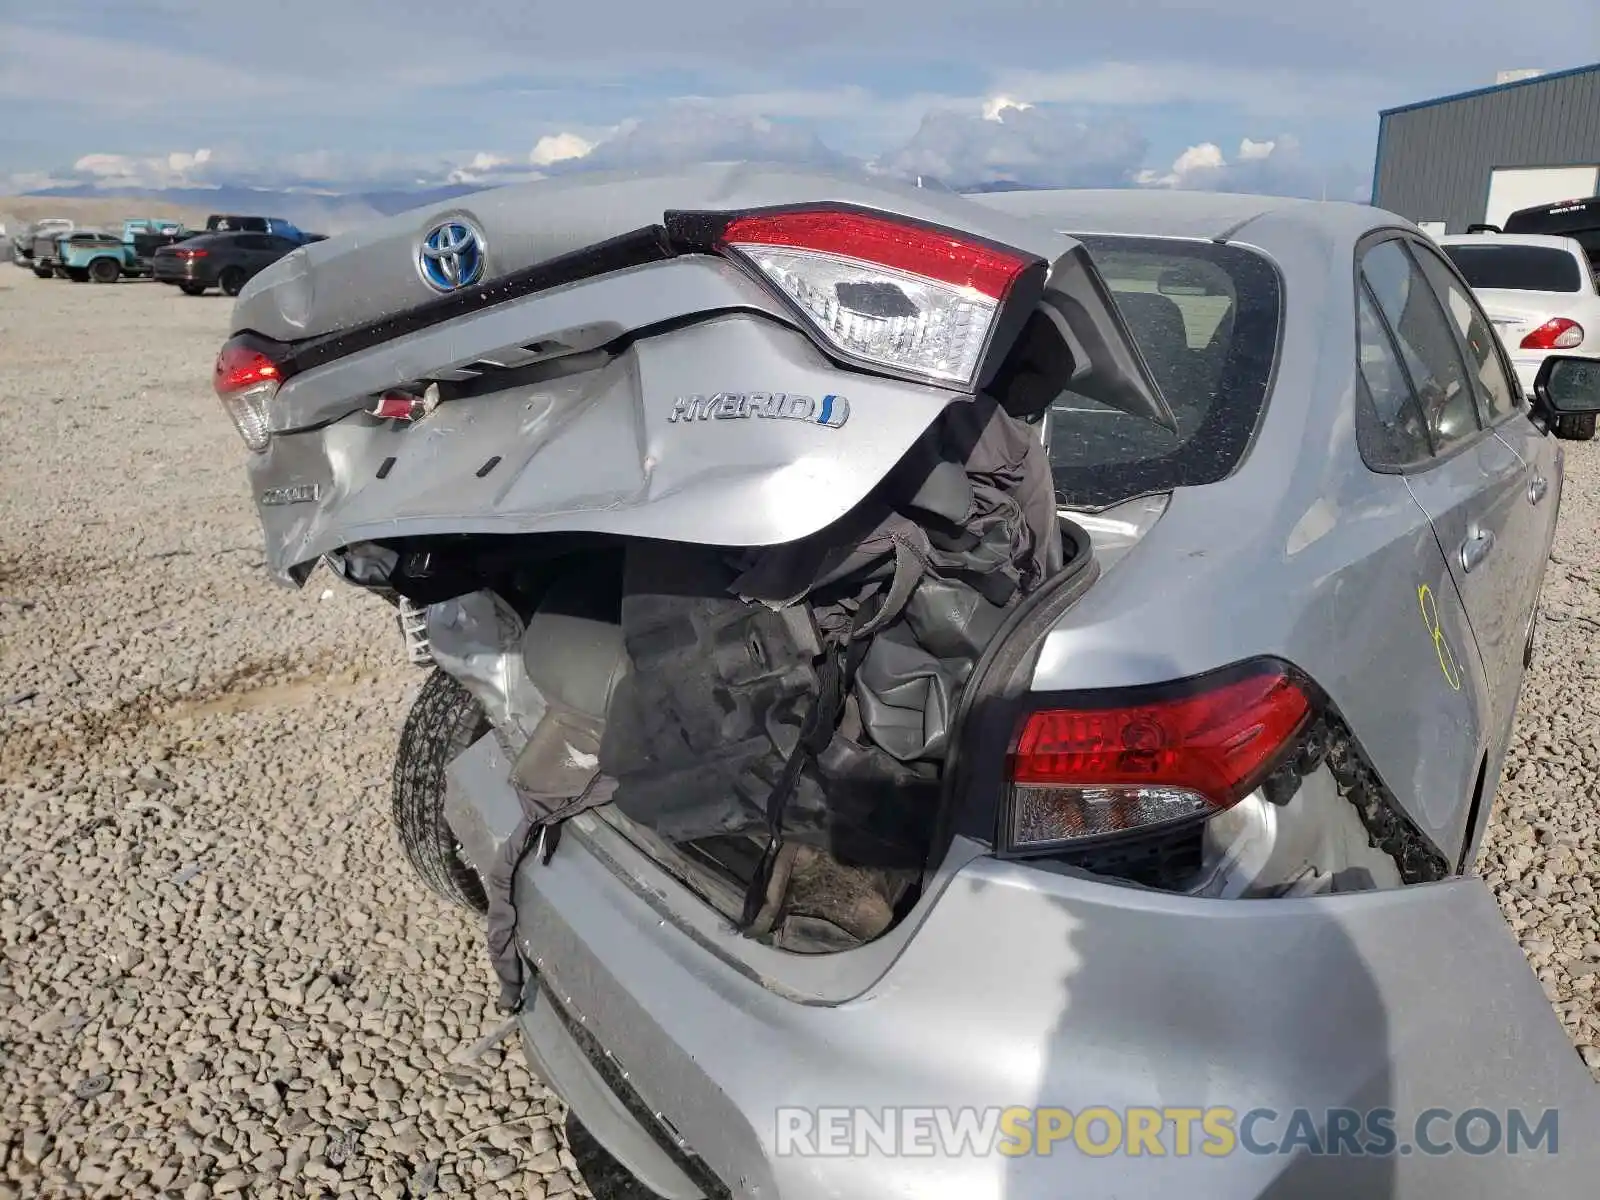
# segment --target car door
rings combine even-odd
[[[1361,705],[1347,715],[1369,758],[1402,807],[1453,863],[1464,858],[1473,821],[1471,815],[1492,704],[1480,653],[1465,607],[1429,516],[1415,499],[1412,482],[1451,465],[1434,455],[1433,438],[1412,381],[1419,368],[1406,365],[1367,282],[1356,275],[1357,359],[1355,431],[1361,458],[1373,477],[1366,486],[1372,511],[1385,516],[1371,528],[1381,530],[1348,582],[1352,592],[1349,616],[1341,622],[1340,640],[1365,667],[1367,684]]]
[[[1516,613],[1522,623],[1521,649],[1525,650],[1542,581],[1543,567],[1554,534],[1559,496],[1556,441],[1532,422],[1531,406],[1524,395],[1503,342],[1494,334],[1492,323],[1471,289],[1444,256],[1421,244],[1413,246],[1415,255],[1451,317],[1477,388],[1484,419],[1523,464],[1522,493],[1526,501],[1512,506],[1509,553],[1518,559],[1517,577],[1521,587]],[[1521,669],[1514,675],[1520,690]]]
[[[1482,722],[1496,749],[1511,721],[1523,668],[1526,581],[1529,571],[1526,549],[1515,543],[1526,531],[1524,508],[1528,504],[1524,463],[1486,418],[1476,375],[1471,372],[1454,324],[1423,269],[1411,239],[1398,235],[1380,237],[1361,247],[1360,272],[1419,399],[1435,457],[1430,468],[1407,476],[1413,496],[1429,517],[1482,656],[1487,709]]]
[[[265,267],[272,259],[269,251],[270,239],[261,234],[248,233],[239,236],[237,242],[241,255],[241,265],[249,275],[253,275]]]

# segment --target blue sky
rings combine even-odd
[[[493,182],[567,170],[712,158],[853,158],[962,185],[1003,178],[1070,186],[1127,182],[1346,196],[1366,192],[1379,108],[1492,83],[1497,70],[1526,67],[1554,70],[1600,60],[1600,5],[1593,0],[1542,0],[1536,20],[1522,20],[1500,0],[1360,0],[1335,6],[1280,0],[835,0],[528,3],[518,0],[55,0],[34,5],[0,2],[0,191],[86,181],[111,186],[246,184],[352,190],[450,182]]]

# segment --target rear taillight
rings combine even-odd
[[[830,207],[747,213],[729,220],[715,240],[715,249],[747,264],[797,311],[830,349],[860,365],[947,386],[971,388],[978,379],[1004,303],[1031,269],[1042,282],[1046,264],[1036,256],[959,233],[872,212]]]
[[[1004,818],[1004,840],[1010,852],[1037,853],[1203,818],[1231,807],[1261,784],[1295,744],[1310,721],[1314,706],[1306,691],[1287,670],[1276,664],[1263,664],[1191,681],[1175,692],[1121,702],[1055,705],[1027,716],[1007,763],[1009,795]]]
[[[254,452],[265,451],[269,439],[268,406],[282,384],[282,369],[259,348],[236,338],[224,345],[216,361],[214,372],[214,389],[247,446]]]
[[[1521,349],[1542,350],[1567,349],[1581,347],[1586,333],[1581,325],[1567,318],[1553,318],[1527,334],[1520,343]]]
[[[179,248],[174,251],[178,257],[185,260],[192,260],[207,257],[208,251],[201,249],[189,249]]]

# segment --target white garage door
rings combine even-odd
[[[1500,226],[1509,214],[1523,208],[1574,198],[1583,198],[1600,194],[1600,169],[1595,166],[1542,168],[1505,168],[1491,171],[1484,222]]]

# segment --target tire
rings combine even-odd
[[[222,272],[219,279],[219,285],[222,292],[229,297],[237,296],[243,288],[247,280],[243,271],[236,267],[229,267]]]
[[[32,270],[36,277],[43,279],[47,279],[51,278],[53,273],[51,269],[47,267],[33,267]]]
[[[1591,440],[1595,437],[1597,421],[1597,413],[1557,417],[1555,425],[1556,436],[1564,440],[1585,441]]]
[[[190,296],[199,296],[204,294],[207,289],[205,285],[189,283],[180,283],[178,285],[183,294]]]
[[[102,258],[94,261],[88,269],[89,278],[95,283],[104,284],[119,282],[122,272],[121,267],[114,259]]]
[[[425,884],[443,898],[472,911],[486,913],[488,905],[482,882],[461,857],[458,843],[445,818],[445,769],[448,763],[491,729],[488,719],[473,696],[451,676],[437,668],[431,672],[414,701],[400,735],[393,773],[392,817],[404,852]]]
[[[85,268],[65,268],[66,277],[73,282],[78,283],[88,282],[90,278],[90,270]]]

